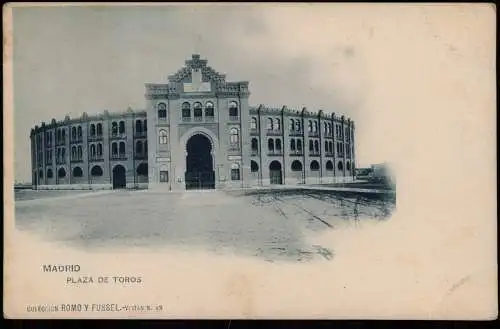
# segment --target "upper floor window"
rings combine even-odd
[[[189,103],[188,102],[184,102],[182,105],[182,117],[185,118],[190,118],[191,116],[191,108]]]
[[[82,127],[80,126],[78,126],[77,131],[78,136],[81,140],[83,134],[82,131]]]
[[[280,151],[282,147],[281,146],[281,138],[280,140],[279,138],[275,140],[275,146],[276,150]]]
[[[126,147],[125,142],[121,142],[120,141],[119,150],[120,155],[124,155],[125,153]]]
[[[302,121],[298,120],[296,122],[296,131],[299,132],[301,131],[301,122]]]
[[[117,122],[112,122],[112,135],[117,135],[118,131],[118,126]]]
[[[313,151],[314,149],[314,144],[313,140],[309,140],[309,151]]]
[[[124,134],[125,132],[125,123],[124,121],[120,121],[119,124],[119,132],[120,134]]]
[[[314,142],[314,148],[315,152],[319,152],[319,143],[316,139]]]
[[[290,131],[295,131],[295,121],[294,119],[290,119],[290,123],[289,128]]]
[[[196,117],[201,118],[202,116],[202,104],[199,102],[195,102],[193,106],[194,111],[194,115],[195,119]]]
[[[136,144],[136,152],[137,154],[141,154],[142,152],[142,145],[143,145],[141,141],[137,141]]]
[[[135,128],[137,134],[141,134],[143,130],[142,127],[143,129],[142,125],[142,121],[141,120],[137,120],[135,125],[136,127],[135,126],[136,130]]]
[[[269,140],[268,138],[268,150],[270,151],[274,151],[274,141],[271,137]]]
[[[166,119],[167,115],[166,105],[165,103],[162,103],[158,104],[158,118],[162,120]]]
[[[254,116],[253,118],[252,116],[250,124],[250,129],[256,130],[257,128],[257,120]]]
[[[258,151],[259,147],[258,145],[258,141],[257,138],[252,138],[251,143],[251,149],[254,151]]]
[[[296,144],[295,139],[291,139],[290,142],[290,149],[293,151],[297,150],[296,149]]]
[[[314,121],[314,128],[313,132],[315,133],[318,132],[318,122],[316,121]]]
[[[274,128],[275,130],[280,131],[281,129],[281,120],[279,119],[275,119],[275,123]]]
[[[313,130],[313,123],[310,119],[308,122],[308,132],[312,132]]]
[[[208,117],[213,117],[214,115],[214,105],[211,101],[205,103],[205,116]]]
[[[297,151],[300,151],[298,152],[302,151],[302,140],[298,139],[297,139],[296,143]]]
[[[166,131],[164,130],[160,130],[159,133],[159,144],[167,144],[168,142],[168,136]]]
[[[233,101],[229,103],[229,116],[232,117],[237,117],[238,115],[238,104],[235,102]]]
[[[273,120],[272,118],[268,118],[267,121],[267,129],[269,130],[273,130]]]
[[[234,128],[231,128],[230,131],[230,143],[234,145],[237,145],[239,142],[239,134],[238,129]]]
[[[77,138],[77,131],[76,127],[72,127],[71,132],[71,136],[72,140],[76,140]]]
[[[118,144],[115,142],[113,142],[112,145],[112,155],[117,155],[118,153]]]
[[[97,146],[97,154],[98,156],[102,156],[103,152],[103,148],[102,143],[98,143]]]
[[[97,136],[102,136],[103,132],[102,125],[103,124],[99,123],[97,125]]]

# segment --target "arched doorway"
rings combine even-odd
[[[213,161],[211,153],[212,150],[212,146],[209,138],[201,134],[196,134],[189,139],[186,146],[187,152],[186,162],[185,183],[186,189],[211,189],[215,188],[215,174],[213,168]]]
[[[116,165],[113,169],[113,189],[125,188],[126,186],[126,173],[125,168],[121,165]]]
[[[270,183],[273,184],[282,184],[282,170],[281,163],[275,160],[276,161],[272,161],[269,166],[270,174]]]

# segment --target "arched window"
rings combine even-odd
[[[103,124],[99,123],[97,125],[97,134],[98,136],[102,136],[103,132],[102,125]]]
[[[274,128],[276,131],[280,131],[281,129],[281,120],[279,119],[275,119],[275,123]]]
[[[235,163],[231,165],[231,180],[235,181],[240,180],[240,168],[238,164]]]
[[[202,110],[202,104],[199,102],[195,102],[193,106],[194,112],[194,117],[197,118],[202,118],[203,111]]]
[[[328,131],[327,131],[329,136],[333,135],[332,134],[332,124],[330,123],[328,123]]]
[[[79,139],[81,139],[83,135],[82,131],[82,127],[80,126],[79,125],[77,131]]]
[[[281,151],[282,147],[281,146],[281,139],[277,138],[275,141],[275,146],[277,151]]]
[[[62,129],[58,129],[57,132],[57,140],[58,142],[62,139],[61,135],[62,137],[61,130]]]
[[[296,122],[296,130],[297,132],[301,132],[301,122],[302,121],[298,120]]]
[[[61,148],[61,152],[62,162],[65,163],[65,148],[63,148],[65,147]]]
[[[118,153],[118,144],[115,142],[113,142],[112,145],[112,155],[117,155]]]
[[[102,156],[103,152],[103,150],[102,143],[98,143],[97,146],[97,154],[100,158]]]
[[[136,144],[136,154],[141,154],[142,152],[142,143],[141,141],[137,141]]]
[[[124,134],[125,132],[125,123],[124,121],[120,121],[119,124],[119,132],[120,134]]]
[[[326,136],[327,132],[327,124],[328,123],[324,122],[324,133]]]
[[[302,168],[302,163],[298,160],[294,160],[291,165],[291,166],[292,171],[302,171],[303,167]]]
[[[64,168],[60,168],[58,172],[58,177],[60,178],[64,178],[66,176],[66,172]]]
[[[332,161],[328,160],[326,163],[326,170],[328,171],[332,171],[333,169],[333,165]]]
[[[158,106],[158,118],[161,120],[165,120],[167,115],[166,106],[166,104],[164,103],[159,103]]]
[[[329,152],[332,153],[333,153],[333,142],[330,141],[328,147]]]
[[[313,140],[309,140],[309,151],[311,151],[311,153],[314,149],[314,144]]]
[[[314,133],[316,133],[318,132],[318,122],[316,121],[314,121],[314,131],[313,129]]]
[[[188,102],[184,102],[182,105],[182,118],[186,119],[191,117],[191,107],[189,103]]]
[[[256,130],[257,128],[257,120],[254,116],[253,118],[252,116],[250,124],[250,129]]]
[[[290,148],[293,152],[294,151],[296,150],[296,146],[295,139],[291,139],[290,142]]]
[[[120,142],[119,147],[119,151],[120,155],[124,155],[125,153],[126,148],[125,146],[125,142]]]
[[[314,148],[315,152],[319,152],[319,143],[316,139],[314,142]]]
[[[90,149],[90,154],[92,159],[96,157],[96,148],[95,144],[91,144]],[[113,144],[115,144],[114,142]]]
[[[118,131],[118,126],[117,122],[112,122],[112,135],[117,135]]]
[[[75,167],[73,170],[73,177],[81,177],[83,176],[83,172],[81,168],[79,167]]]
[[[71,136],[72,140],[76,140],[77,136],[77,132],[76,127],[72,127],[71,132]]]
[[[325,141],[324,145],[325,147],[325,152],[329,152],[328,145],[328,141]]]
[[[257,162],[252,160],[251,163],[251,172],[258,172],[259,168],[258,164],[257,163]]]
[[[314,160],[310,163],[310,170],[313,171],[318,171],[319,169],[319,165],[318,161]]]
[[[145,163],[143,163],[138,166],[136,171],[138,175],[144,176],[148,176],[148,165]]]
[[[312,132],[313,128],[313,124],[311,120],[309,120],[308,123],[308,132]]]
[[[238,115],[238,104],[235,102],[233,101],[229,103],[229,116],[232,117],[237,117]]]
[[[273,130],[273,120],[272,118],[268,118],[267,123],[267,129],[269,130]]]
[[[96,134],[96,128],[95,124],[91,124],[90,127],[90,134],[91,136],[95,136]]]
[[[159,133],[159,144],[166,145],[168,142],[168,136],[166,131],[164,130],[160,130]]]
[[[346,168],[349,172],[350,168],[350,163],[348,160],[346,163]]]
[[[230,144],[234,145],[238,145],[239,141],[239,134],[238,129],[234,128],[231,128],[230,131]]]
[[[268,150],[270,151],[274,151],[274,141],[271,137],[269,140],[268,138]]]
[[[91,170],[91,175],[94,176],[98,177],[103,175],[103,172],[101,167],[97,165],[95,166],[93,166]]]
[[[297,151],[301,152],[302,150],[302,141],[301,139],[297,139]]]
[[[72,161],[73,159],[74,161],[77,157],[77,151],[76,146],[72,146],[71,151],[72,149],[71,154]]]
[[[295,132],[295,121],[294,119],[290,119],[290,121],[289,130],[293,132],[294,130]]]
[[[66,129],[62,129],[62,141],[65,142],[65,140],[66,132],[65,134]]]
[[[205,117],[214,117],[214,104],[211,102],[209,101],[205,103]]]
[[[258,151],[259,147],[258,145],[258,141],[257,138],[252,138],[251,143],[251,149],[254,151]]]
[[[340,161],[339,161],[337,166],[339,170],[343,170],[343,163]]]
[[[78,159],[81,160],[83,156],[82,147],[83,146],[78,146]]]
[[[47,169],[47,178],[51,178],[53,177],[53,173],[52,169],[48,168],[50,169]]]
[[[136,134],[141,134],[142,132],[142,121],[140,120],[136,120],[135,126]]]

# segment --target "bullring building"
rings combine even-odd
[[[146,109],[113,113],[107,111],[93,116],[85,114],[78,118],[67,117],[62,121],[53,120],[31,130],[32,187],[39,189],[79,189],[142,188],[172,190],[262,186],[276,184],[325,184],[352,180],[355,172],[354,123],[350,119],[323,111],[311,112],[306,109],[274,108],[263,105],[249,106],[249,82],[228,82],[223,75],[214,70],[198,55],[193,55],[180,70],[168,77],[168,84],[145,84]]]

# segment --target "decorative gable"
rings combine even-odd
[[[169,77],[169,83],[184,84],[184,92],[203,92],[212,91],[212,82],[215,86],[215,90],[220,85],[225,84],[225,75],[220,74],[209,66],[207,66],[207,60],[200,59],[200,55],[196,54],[193,54],[191,59],[185,61],[185,66]]]

